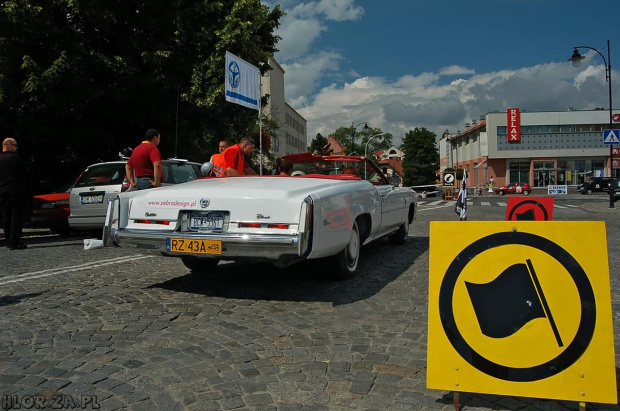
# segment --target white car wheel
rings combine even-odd
[[[219,262],[220,261],[216,259],[206,258],[199,258],[186,256],[182,256],[181,259],[184,265],[193,272],[200,273],[207,273],[214,270]]]
[[[337,279],[347,279],[352,277],[356,271],[359,260],[361,245],[358,223],[355,220],[350,235],[349,242],[342,251],[333,257],[336,263],[336,271],[334,274]]]
[[[407,217],[405,221],[396,232],[388,237],[390,243],[394,245],[402,245],[406,243],[408,237],[409,225],[409,221]]]

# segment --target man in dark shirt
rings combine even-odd
[[[18,146],[14,138],[5,138],[2,144],[2,152],[0,155],[0,216],[2,221],[7,247],[12,250],[18,250],[27,248],[27,246],[21,242],[23,218],[23,214],[26,204],[26,167],[25,163],[17,153]]]

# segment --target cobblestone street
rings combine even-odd
[[[410,230],[409,243],[398,248],[383,240],[364,248],[357,276],[352,280],[335,282],[325,275],[321,263],[306,263],[279,270],[267,264],[221,263],[214,275],[194,275],[178,259],[112,248],[84,250],[80,236],[64,238],[28,237],[29,249],[14,251],[0,248],[0,328],[0,394],[22,398],[33,396],[50,399],[61,394],[78,400],[91,399],[103,410],[352,410],[453,410],[453,393],[426,389],[426,357],[430,220],[458,220],[452,207],[420,211]],[[617,358],[618,353],[620,252],[618,209],[609,209],[604,205],[555,210],[554,220],[606,220]],[[576,402],[461,393],[460,400],[462,410],[579,410]],[[469,211],[469,220],[504,220],[505,207],[483,208],[472,206]],[[588,409],[618,410],[618,405],[588,404]],[[94,408],[88,401],[79,408]]]

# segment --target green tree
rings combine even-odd
[[[364,155],[366,144],[371,137],[382,133],[381,129],[369,127],[356,132],[354,126],[350,126],[346,127],[340,127],[331,134],[341,146],[345,147],[345,154],[357,153],[359,155]],[[371,157],[371,153],[380,150],[384,150],[392,146],[392,135],[386,132],[383,136],[374,137],[368,145],[368,156]]]
[[[439,166],[439,154],[436,145],[436,134],[423,127],[408,131],[403,140],[403,146],[405,153],[403,164],[404,177],[403,182],[403,186],[411,186],[431,184],[435,184],[436,173]]]
[[[74,176],[86,165],[95,161],[115,159],[118,149],[127,146],[133,147],[141,141],[146,128],[158,128],[163,136],[160,148],[164,157],[178,156],[204,162],[214,151],[220,138],[236,140],[252,131],[256,123],[257,111],[224,101],[224,78],[225,50],[257,66],[263,74],[268,68],[267,61],[277,50],[278,37],[273,34],[283,14],[278,5],[271,9],[259,0],[144,0],[2,0],[0,7],[0,135],[12,135],[20,140],[20,152],[49,174],[59,163]]]
[[[328,142],[327,138],[324,137],[318,132],[308,148],[308,152],[312,153],[316,152],[321,155],[331,155],[333,150],[329,149]]]

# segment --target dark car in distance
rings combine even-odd
[[[609,191],[612,180],[611,177],[593,177],[590,181],[580,184],[576,189],[582,194],[586,194],[590,195],[594,192],[604,192]]]
[[[52,190],[50,194],[43,194],[34,196],[32,200],[32,208],[30,218],[30,226],[36,228],[49,228],[51,232],[63,235],[68,233],[70,229],[68,221],[68,217],[70,213],[69,198],[70,192],[74,182],[71,182]]]

